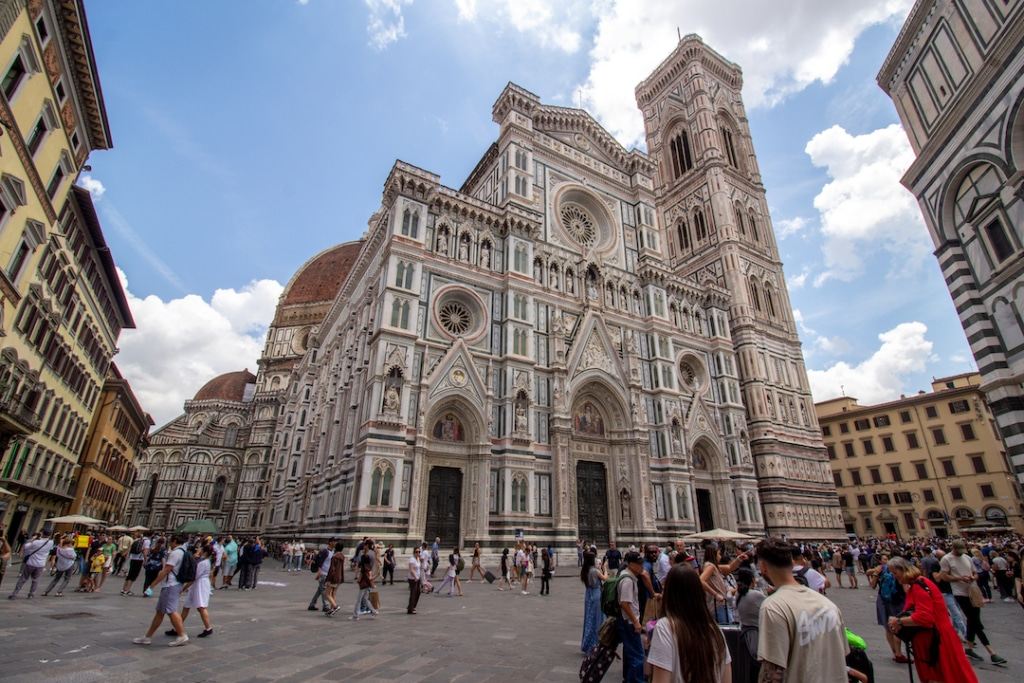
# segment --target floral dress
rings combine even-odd
[[[583,634],[581,645],[581,652],[588,653],[598,643],[598,632],[604,620],[604,615],[601,609],[601,600],[602,584],[597,569],[592,567],[589,571],[586,585],[584,607]]]

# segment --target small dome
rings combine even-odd
[[[245,370],[221,374],[207,382],[195,395],[193,400],[199,401],[208,400],[219,400],[240,402],[245,400],[246,386],[255,383],[256,377],[246,369]]]
[[[363,241],[353,241],[331,247],[310,259],[298,270],[286,287],[281,303],[282,306],[333,301],[344,282],[362,247]]]

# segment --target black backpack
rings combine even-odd
[[[143,539],[140,538],[133,542],[130,548],[130,554],[138,555],[142,553],[143,549]]]
[[[185,584],[193,582],[196,577],[196,561],[193,555],[184,548],[182,548],[183,553],[181,563],[177,572],[174,572],[175,577],[179,584]]]
[[[311,563],[310,568],[312,574],[317,574],[319,570],[326,558],[329,552],[328,549],[321,549],[317,554],[315,560]]]
[[[810,568],[805,566],[799,570],[793,571],[794,578],[796,582],[804,586],[809,587],[809,582],[806,576]]]

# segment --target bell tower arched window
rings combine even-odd
[[[724,151],[729,164],[735,168],[739,168],[738,158],[736,153],[732,130],[727,125],[723,124],[721,129]]]
[[[693,162],[688,138],[688,134],[685,130],[681,130],[670,139],[669,148],[672,169],[673,171],[673,178],[677,179],[693,168]]]
[[[677,228],[679,243],[682,250],[687,251],[691,249],[691,238],[688,224],[685,220],[681,219],[677,223]]]
[[[750,232],[752,237],[755,242],[760,242],[759,232],[758,230],[754,212],[751,210],[748,214]]]
[[[738,205],[736,208],[736,224],[739,231],[741,237],[746,237],[747,233],[743,214],[741,210]]]
[[[751,300],[754,307],[758,312],[762,311],[762,305],[759,288],[756,282],[751,278],[749,285]]]
[[[696,241],[700,242],[707,239],[708,233],[704,215],[702,211],[699,209],[694,212],[694,221],[696,228]]]

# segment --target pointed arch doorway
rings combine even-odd
[[[587,542],[597,543],[601,547],[606,546],[609,540],[609,519],[607,503],[607,485],[605,467],[602,463],[582,460],[577,462],[576,470],[577,492],[578,537]]]
[[[428,484],[425,529],[425,538],[429,541],[439,537],[442,547],[454,547],[460,543],[460,527],[462,488],[462,471],[452,467],[433,467],[430,471]]]

